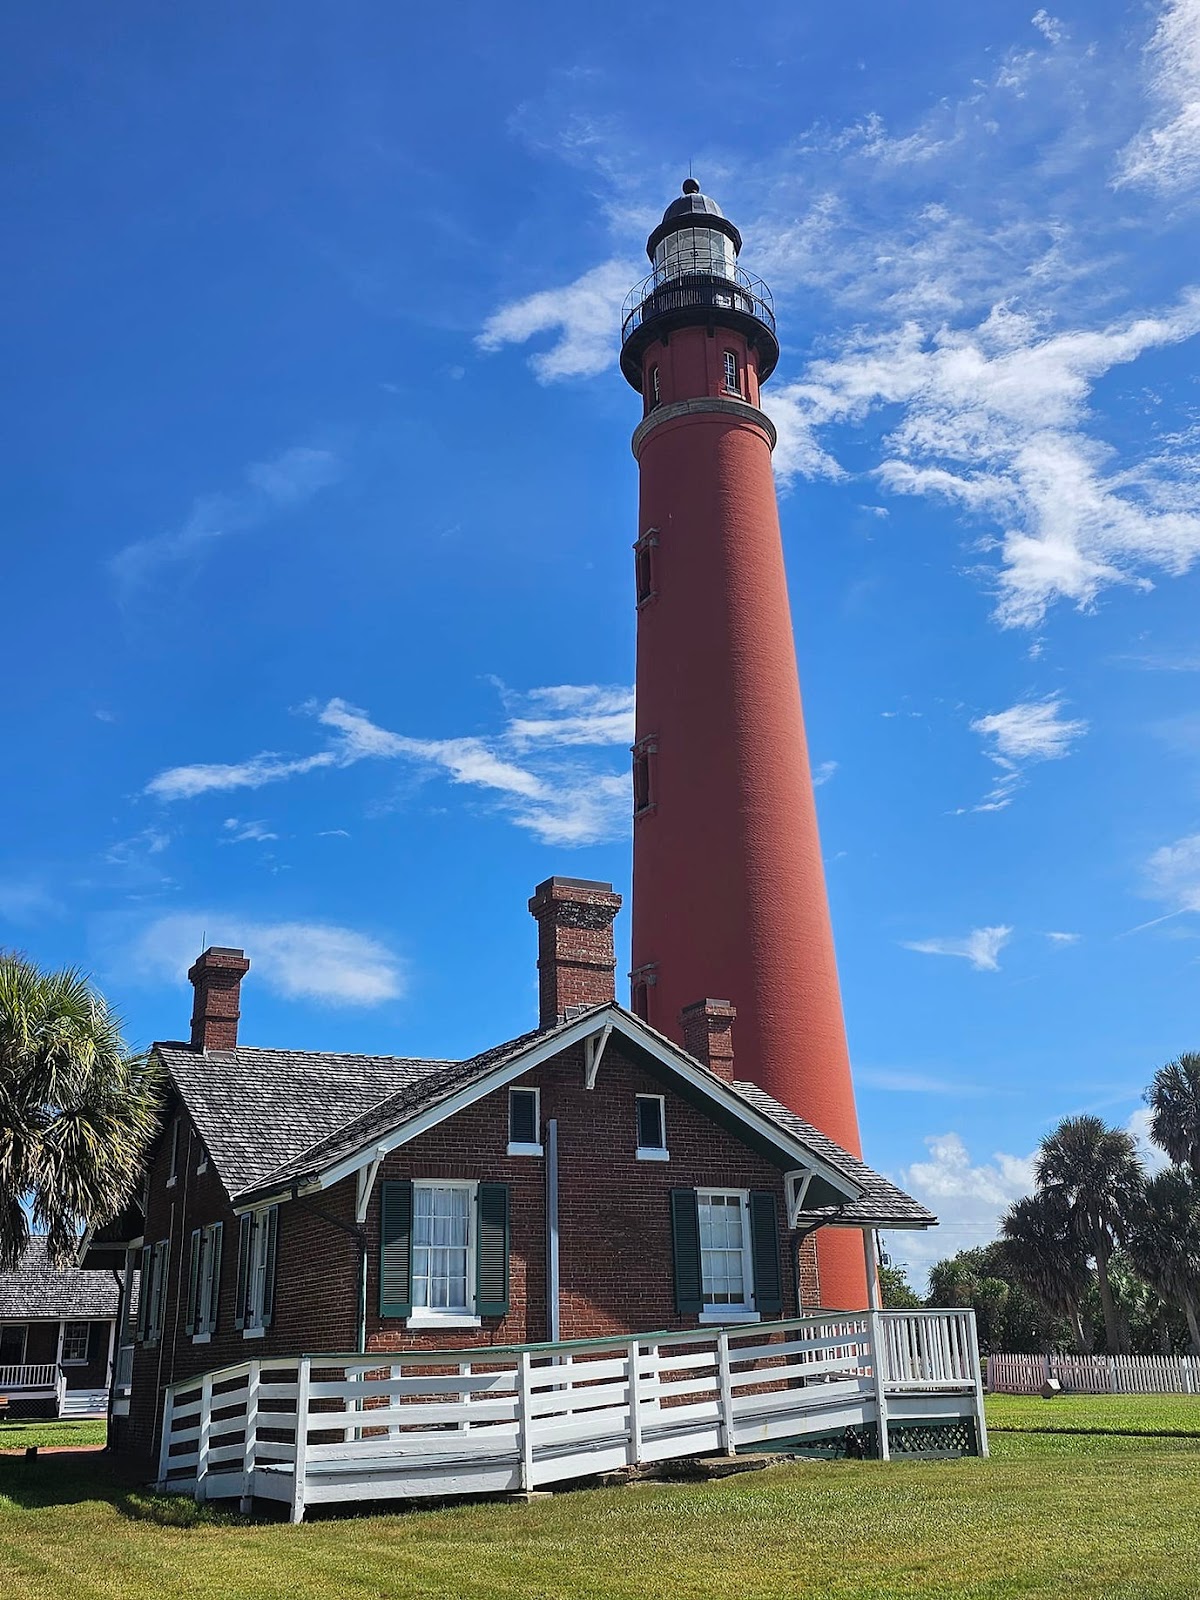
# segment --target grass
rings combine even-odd
[[[1041,1432],[1072,1432],[1200,1437],[1200,1396],[1162,1395],[1140,1396],[1101,1396],[1063,1395],[1049,1401],[1027,1396],[989,1395],[986,1406],[989,1429],[996,1431]]]
[[[1191,1438],[1029,1430],[1062,1401],[1016,1407],[1002,1400],[990,1461],[802,1463],[709,1483],[577,1491],[526,1505],[473,1502],[443,1509],[358,1517],[324,1517],[295,1529],[136,1492],[111,1481],[100,1458],[0,1459],[0,1542],[5,1600],[127,1600],[185,1594],[192,1600],[384,1600],[448,1595],[463,1600],[643,1600],[770,1600],[812,1595],[848,1600],[935,1596],[940,1600],[1000,1600],[1010,1596],[1077,1597],[1086,1600],[1194,1600],[1200,1563],[1200,1443]],[[1127,1418],[1131,1408],[1106,1400],[1081,1402],[1099,1424]],[[1134,1402],[1152,1416],[1159,1399]]]
[[[0,1422],[0,1451],[26,1448],[30,1446],[47,1447],[79,1447],[105,1444],[107,1423],[103,1419]]]

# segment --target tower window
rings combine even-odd
[[[736,352],[727,349],[724,353],[724,381],[726,390],[732,392],[740,394],[741,390]]]
[[[665,1133],[665,1100],[663,1096],[654,1094],[638,1094],[636,1098],[637,1144],[636,1156],[640,1160],[668,1160]]]
[[[632,767],[634,812],[636,816],[653,809],[655,802],[654,788],[651,769],[653,756],[656,752],[656,745],[651,738],[640,740],[632,749],[633,763]]]
[[[658,364],[650,368],[647,381],[646,399],[647,411],[651,410],[658,406],[661,398],[660,387],[660,377]]]
[[[657,980],[656,963],[647,963],[630,973],[631,989],[631,1008],[635,1015],[644,1021],[649,1021],[649,992]]]
[[[656,595],[655,573],[656,563],[654,553],[658,543],[657,532],[651,528],[634,544],[636,583],[636,599],[639,607]]]

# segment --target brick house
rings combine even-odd
[[[103,1415],[107,1409],[121,1283],[113,1275],[75,1268],[56,1268],[49,1260],[44,1236],[32,1236],[15,1271],[0,1274],[0,1416],[19,1417]]]
[[[463,1061],[276,1050],[239,1044],[240,985],[251,964],[240,950],[209,948],[190,970],[195,996],[190,1042],[154,1045],[169,1086],[163,1128],[149,1160],[140,1237],[127,1228],[122,1353],[131,1382],[112,1425],[114,1445],[147,1458],[156,1450],[165,1386],[234,1362],[309,1352],[395,1352],[514,1344],[792,1317],[821,1305],[813,1231],[822,1225],[861,1229],[871,1250],[875,1228],[929,1227],[937,1220],[920,1205],[755,1086],[735,1080],[731,1005],[702,998],[684,1012],[685,1051],[615,1002],[612,924],[621,901],[607,884],[553,877],[539,886],[529,906],[538,924],[540,1013],[536,1029]]]

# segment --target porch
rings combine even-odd
[[[158,1476],[159,1488],[205,1498],[272,1499],[286,1504],[294,1522],[316,1503],[524,1491],[654,1462],[776,1445],[828,1454],[987,1454],[982,1379],[972,1311],[825,1313],[783,1321],[614,1339],[406,1354],[320,1354],[238,1363],[172,1386],[166,1392]]]
[[[65,1410],[67,1389],[65,1371],[57,1362],[30,1364],[0,1364],[0,1416],[13,1416],[23,1414],[27,1405],[42,1408],[53,1405],[53,1416],[61,1416]]]

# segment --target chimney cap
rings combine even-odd
[[[535,896],[554,889],[579,889],[603,893],[612,893],[612,883],[599,880],[590,880],[554,875],[535,886]]]

